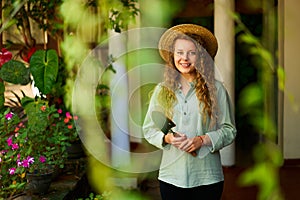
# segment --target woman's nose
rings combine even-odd
[[[183,53],[182,57],[184,60],[188,60],[189,54],[186,52],[187,53]]]

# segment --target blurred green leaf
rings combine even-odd
[[[239,102],[239,106],[242,108],[244,108],[240,110],[251,111],[255,107],[261,105],[263,98],[263,92],[260,86],[259,85],[254,83],[254,84],[247,85],[242,91],[240,94]]]
[[[259,42],[257,38],[252,35],[248,34],[245,33],[245,34],[240,35],[239,40],[240,38],[240,41],[248,44],[249,45],[257,45]]]
[[[239,183],[244,186],[249,186],[258,185],[260,190],[258,194],[258,199],[263,200],[267,199],[271,196],[272,196],[274,188],[278,187],[278,181],[277,183],[278,177],[278,171],[274,169],[274,166],[272,166],[268,163],[267,162],[263,162],[255,165],[253,168],[249,169],[245,172],[239,177]]]
[[[283,68],[284,67],[279,66],[277,69],[278,83],[278,88],[283,91],[285,87],[285,72]]]

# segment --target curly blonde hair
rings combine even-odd
[[[213,127],[215,125],[217,116],[217,104],[215,83],[214,70],[214,63],[213,59],[206,51],[202,46],[203,42],[202,41],[201,36],[194,34],[183,34],[175,38],[169,49],[170,49],[167,63],[164,74],[164,83],[158,99],[160,103],[165,109],[165,113],[168,117],[172,118],[173,112],[173,108],[177,101],[174,91],[179,87],[180,74],[177,70],[175,66],[174,59],[174,44],[177,39],[185,39],[191,41],[195,44],[197,51],[197,60],[195,64],[195,85],[196,95],[199,101],[199,107],[203,106],[201,111],[203,115],[203,123],[206,124],[208,116],[210,118],[210,122],[209,127]]]

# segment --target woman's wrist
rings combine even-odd
[[[198,136],[198,137],[201,141],[201,146],[203,146],[204,145],[204,141],[202,137],[203,136]]]
[[[162,141],[162,145],[165,146],[167,143],[165,139],[166,135],[163,135]]]
[[[208,135],[202,135],[199,137],[201,137],[203,144],[203,146],[211,146],[211,144],[212,146],[211,141]]]
[[[164,139],[165,143],[169,144],[170,143],[169,139],[169,135],[172,133],[167,133],[164,137]]]
[[[163,145],[169,144],[168,138],[167,137],[169,134],[170,133],[166,134],[163,136]]]

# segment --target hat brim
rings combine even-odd
[[[171,51],[170,47],[176,37],[181,34],[195,34],[200,36],[203,42],[203,44],[201,44],[206,50],[212,58],[214,58],[217,52],[218,46],[217,40],[215,36],[207,29],[201,26],[193,24],[179,24],[181,25],[174,26],[166,31],[161,37],[158,44],[159,52],[162,58],[166,61],[168,61],[169,53]]]

